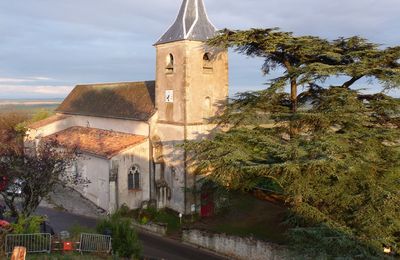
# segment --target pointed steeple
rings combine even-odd
[[[183,0],[183,2],[176,20],[174,23],[162,37],[157,41],[155,45],[171,42],[183,40],[205,41],[215,36],[217,30],[214,25],[210,22],[208,18],[203,0]]]

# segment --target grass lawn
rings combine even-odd
[[[283,224],[285,217],[288,212],[284,206],[277,203],[274,203],[257,199],[249,194],[234,194],[232,197],[231,206],[228,210],[220,215],[210,218],[204,218],[194,224],[194,228],[198,228],[220,233],[225,233],[229,235],[233,235],[246,237],[251,236],[258,239],[281,244],[287,243],[287,238],[285,234],[287,231],[288,227]]]

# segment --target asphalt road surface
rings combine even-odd
[[[143,232],[139,232],[139,238],[142,243],[144,257],[152,259],[177,260],[218,260],[227,259],[215,255],[206,251],[190,246],[181,243],[177,241]],[[56,233],[68,229],[75,224],[77,224],[91,228],[95,228],[96,224],[96,219],[77,215],[46,208],[39,208],[36,214],[45,215],[48,217],[50,224],[54,229]]]

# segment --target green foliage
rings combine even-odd
[[[140,220],[140,224],[142,225],[146,225],[149,221],[149,219],[145,216],[143,216]]]
[[[32,216],[28,217],[20,216],[17,222],[12,224],[11,223],[12,228],[12,232],[15,234],[32,234],[39,233],[40,231],[40,224],[46,219],[42,216]]]
[[[284,70],[282,75],[271,81],[272,86],[281,88],[287,85],[291,87],[290,100],[290,105],[293,112],[297,111],[298,87],[309,87],[309,85],[323,84],[328,78],[340,76],[347,78],[340,86],[348,88],[362,78],[377,79],[386,89],[397,88],[400,84],[400,47],[391,47],[383,49],[378,45],[359,37],[341,38],[331,41],[312,36],[296,36],[289,32],[282,32],[276,28],[252,29],[244,31],[233,31],[225,29],[216,37],[208,41],[211,46],[233,47],[239,52],[247,55],[260,57],[264,59],[262,70],[266,74],[279,68]],[[263,103],[257,105],[269,106]]]
[[[80,237],[82,233],[87,233],[91,234],[96,232],[95,231],[94,229],[83,226],[77,224],[73,224],[69,229],[69,231],[71,239],[76,239],[74,240],[79,241]]]
[[[116,212],[108,218],[101,221],[97,226],[97,232],[104,234],[111,231],[112,235],[112,246],[114,254],[120,257],[125,257],[130,258],[139,259],[141,255],[142,249],[136,232],[132,226],[131,220],[122,216],[120,212]]]
[[[368,259],[381,259],[383,258],[374,256],[374,249],[366,245],[361,244],[358,240],[344,233],[333,230],[327,227],[321,226],[322,227],[304,228],[296,228],[291,231],[291,235],[294,243],[293,244],[298,254],[300,252],[304,255],[314,257],[320,259],[330,259],[327,257],[337,255],[337,252],[346,252],[347,255],[352,256],[358,256],[358,258],[364,258],[368,255]],[[303,244],[312,244],[314,247],[304,247]]]
[[[205,174],[212,170],[209,178],[219,184],[232,189],[249,190],[258,186],[260,178],[268,178],[281,187],[296,217],[292,219],[295,226],[317,226],[323,223],[335,230],[346,232],[379,250],[384,245],[393,245],[397,244],[395,233],[400,230],[399,214],[400,210],[400,196],[398,188],[400,177],[400,156],[399,149],[400,132],[396,126],[397,117],[379,117],[374,102],[394,102],[389,98],[370,97],[372,101],[367,103],[358,96],[357,92],[342,88],[332,88],[317,93],[307,93],[313,97],[313,106],[303,112],[299,111],[293,115],[285,112],[270,114],[275,122],[273,127],[259,125],[236,127],[216,135],[214,139],[188,144],[187,148],[196,154],[196,163],[199,173]],[[394,115],[395,111],[387,109],[384,114]],[[337,251],[338,254],[347,254],[346,251]]]
[[[212,120],[224,128],[211,139],[186,144],[199,174],[208,174],[208,179],[231,190],[250,190],[260,185],[260,179],[268,179],[274,186],[282,189],[292,213],[288,221],[296,228],[292,234],[295,243],[310,252],[320,252],[330,257],[381,257],[383,245],[390,246],[399,253],[400,231],[400,130],[400,101],[382,93],[366,95],[349,87],[363,77],[377,79],[383,88],[400,87],[400,47],[383,49],[358,37],[329,41],[307,36],[294,36],[290,33],[280,32],[273,29],[246,31],[226,31],[209,42],[214,45],[225,47],[236,47],[238,51],[251,56],[259,56],[265,58],[264,70],[267,74],[271,70],[281,66],[284,70],[281,76],[271,81],[265,90],[238,94],[230,103],[222,115]],[[335,76],[347,77],[346,81],[338,86],[323,85],[326,80]],[[304,91],[298,95],[296,86],[304,86]],[[291,85],[291,93],[286,93],[284,88]]]
[[[52,111],[44,109],[39,109],[32,115],[31,122],[37,122],[45,119],[53,115],[54,113]]]
[[[124,204],[120,206],[118,210],[115,214],[117,214],[123,217],[130,217],[131,211],[131,209],[125,204]]]
[[[11,112],[7,113],[0,113],[0,153],[7,153],[11,152],[16,153],[22,153],[23,149],[23,138],[25,135],[26,128],[25,127],[25,123],[29,118],[26,113],[16,112]]]
[[[146,209],[142,209],[139,214],[138,217],[138,221],[142,224],[147,224],[150,222],[162,224],[166,224],[167,226],[167,231],[168,233],[172,233],[180,229],[180,221],[177,213],[171,210],[166,209],[158,210],[157,208],[153,207],[149,207]]]

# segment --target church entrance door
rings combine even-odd
[[[201,193],[201,208],[200,213],[201,217],[210,217],[214,215],[215,206],[214,203],[213,189],[212,188],[209,184],[206,184],[202,186]]]

